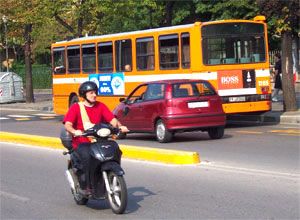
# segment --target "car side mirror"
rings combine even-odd
[[[118,100],[121,102],[125,102],[126,99],[123,97],[122,97]]]

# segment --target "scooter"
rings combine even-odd
[[[125,173],[120,164],[122,153],[117,143],[113,140],[108,139],[114,135],[118,135],[120,130],[106,124],[98,124],[91,128],[84,131],[82,136],[93,137],[95,141],[91,144],[90,153],[91,157],[90,170],[91,195],[87,195],[81,194],[79,189],[80,187],[77,173],[80,172],[80,165],[79,156],[75,150],[69,148],[68,151],[63,152],[64,155],[70,154],[70,158],[68,161],[68,166],[66,172],[66,176],[71,188],[72,193],[75,201],[78,205],[85,205],[89,199],[107,199],[112,210],[116,214],[123,214],[127,205],[127,189],[124,177]]]

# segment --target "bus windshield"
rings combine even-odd
[[[263,24],[248,23],[242,22],[237,22],[233,23],[229,23],[215,24],[206,25],[202,27],[202,39],[203,63],[206,65],[217,65],[247,63],[257,63],[266,61],[266,50],[265,41],[264,28]]]

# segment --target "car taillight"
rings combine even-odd
[[[262,94],[267,94],[269,90],[269,86],[262,86],[261,89]]]

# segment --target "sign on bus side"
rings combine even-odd
[[[89,76],[89,80],[95,82],[97,85],[99,89],[98,92],[99,95],[125,95],[125,88],[124,77],[124,73],[105,73],[103,74],[90,74]]]

